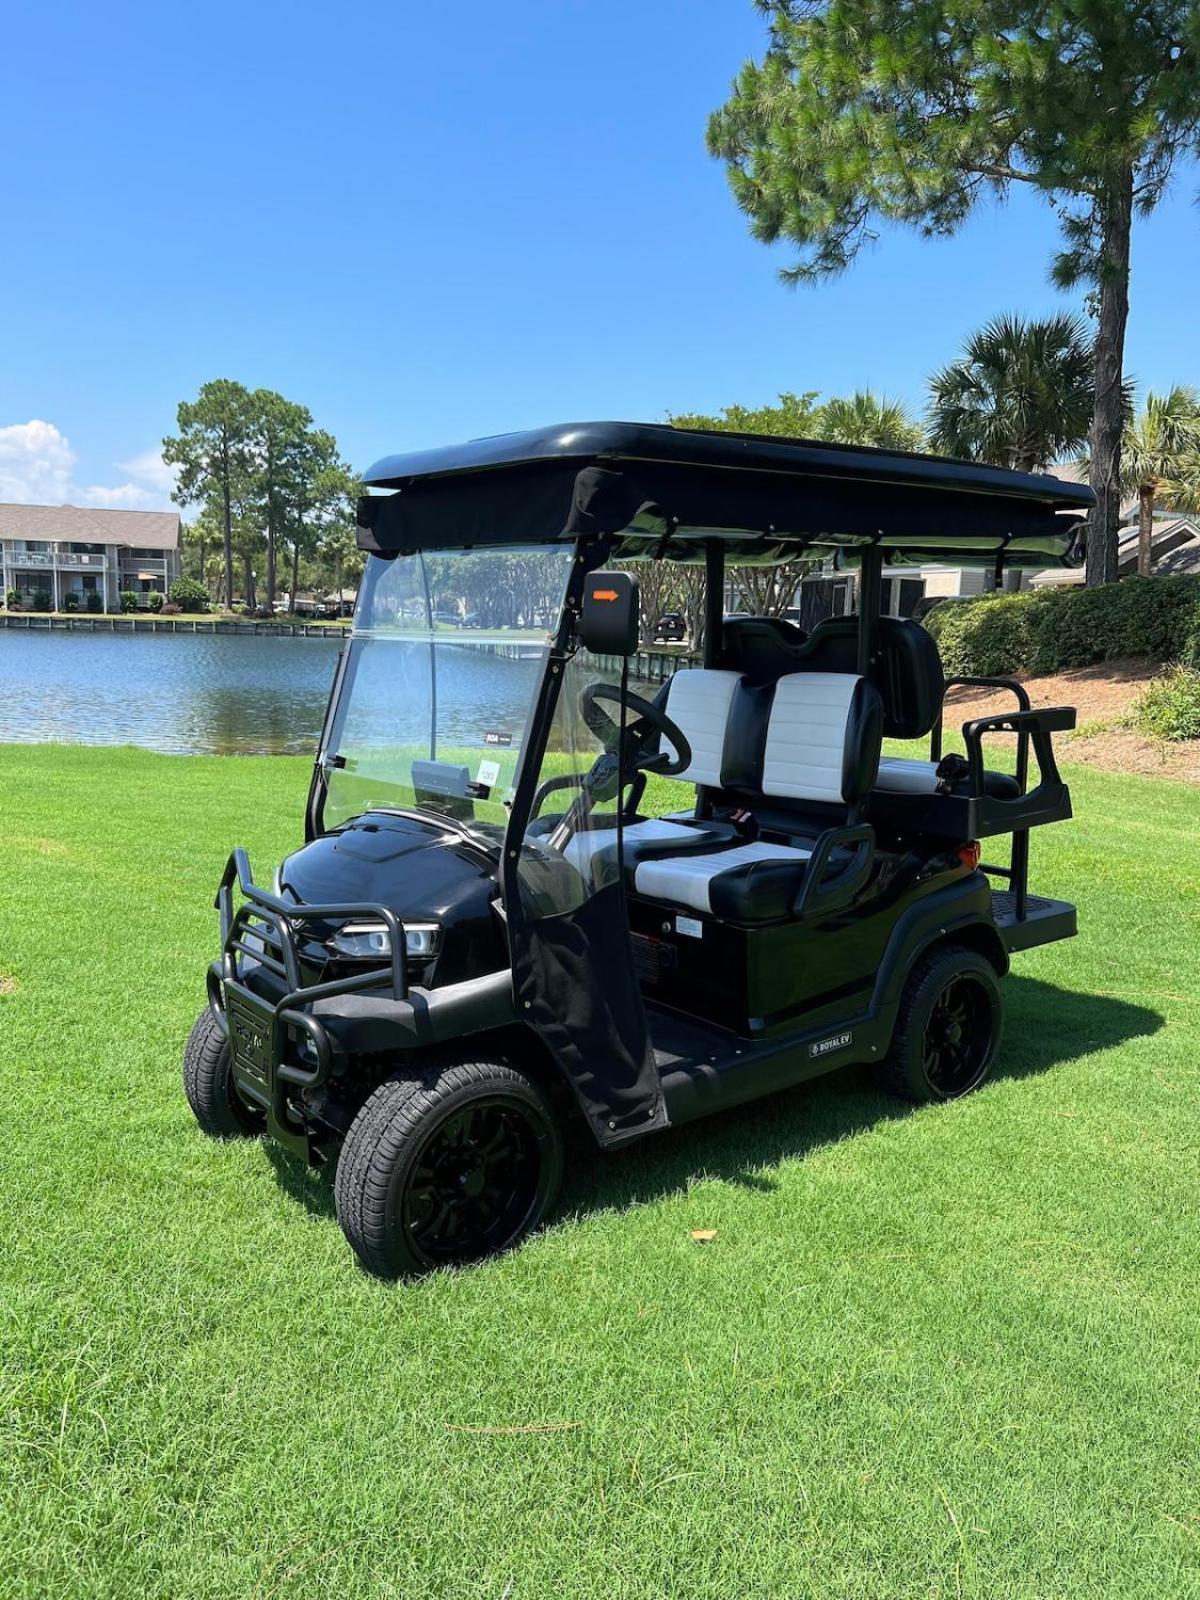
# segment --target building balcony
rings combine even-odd
[[[134,558],[123,556],[120,563],[121,573],[126,576],[134,576],[140,572],[151,573],[155,575],[165,575],[170,569],[171,563],[165,558]]]
[[[114,564],[104,554],[73,552],[26,552],[6,549],[2,552],[4,565],[13,570],[74,570],[83,569],[94,572],[108,571]]]

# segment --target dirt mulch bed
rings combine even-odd
[[[1061,760],[1090,764],[1108,771],[1170,777],[1200,783],[1200,739],[1169,744],[1150,739],[1132,729],[1120,726],[1147,682],[1162,671],[1162,665],[1134,657],[1041,677],[1018,676],[1035,706],[1075,705],[1078,713],[1078,730],[1056,741]],[[946,723],[949,728],[969,718],[1011,710],[1014,706],[1013,696],[989,690],[954,689],[948,694]]]

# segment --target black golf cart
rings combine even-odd
[[[339,660],[308,803],[305,845],[283,863],[270,890],[254,882],[244,851],[234,850],[218,890],[222,949],[184,1059],[185,1091],[203,1129],[216,1137],[264,1133],[313,1162],[333,1164],[337,1216],[364,1266],[385,1277],[478,1258],[516,1243],[547,1213],[561,1177],[566,1124],[579,1121],[611,1149],[852,1063],[876,1063],[896,1091],[916,1100],[948,1100],[980,1086],[994,1061],[1009,954],[1075,933],[1074,907],[1028,893],[1029,830],[1072,813],[1050,740],[1075,722],[1073,709],[1034,710],[1017,684],[1013,712],[966,723],[961,754],[941,755],[944,676],[934,641],[917,623],[879,614],[883,563],[1045,567],[1076,559],[1089,492],[1053,479],[915,455],[642,425],[587,423],[379,462],[360,507],[359,543],[368,554],[351,639]],[[637,643],[637,562],[682,561],[704,568],[707,600],[703,666],[681,668],[655,691],[629,688],[627,659]],[[777,564],[810,552],[856,574],[857,613],[803,630],[782,619],[722,615],[726,563]],[[438,628],[440,612],[493,619],[469,631]],[[1013,760],[985,764],[984,741],[1006,733]],[[981,842],[1009,836],[1007,859],[981,864]]]

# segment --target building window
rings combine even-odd
[[[898,617],[911,618],[918,603],[923,597],[925,592],[925,581],[919,578],[885,578],[884,591],[884,613]]]

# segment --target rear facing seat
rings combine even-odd
[[[915,759],[885,757],[880,760],[876,790],[884,793],[929,795],[939,792],[942,782],[938,775],[939,763]],[[1019,797],[1020,789],[1015,778],[1008,773],[984,771],[984,793],[999,799],[1013,799]],[[950,783],[947,793],[968,793],[965,776]]]
[[[947,684],[936,642],[926,629],[910,619],[884,616],[880,619],[877,649],[870,676],[883,697],[883,738],[905,741],[924,740],[930,734],[942,709]],[[796,671],[852,672],[857,670],[857,620],[853,617],[824,618],[807,637],[800,628],[781,619],[743,618],[725,623],[722,664],[742,671],[753,683],[767,683]],[[914,758],[891,756],[881,758],[875,788],[876,795],[932,795],[940,790],[936,764],[923,757]],[[1009,774],[988,771],[984,775],[984,792],[998,799],[1017,797],[1020,788]],[[947,784],[949,794],[967,794],[965,779]]]

